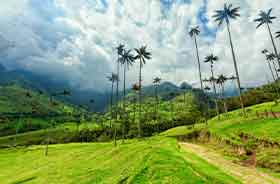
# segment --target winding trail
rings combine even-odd
[[[187,150],[185,151],[191,152],[197,155],[213,165],[221,169],[225,172],[235,177],[245,184],[280,184],[280,179],[275,178],[269,175],[256,170],[255,168],[247,167],[236,164],[229,160],[224,159],[224,157],[212,150],[208,148],[198,145],[190,143],[179,143],[182,149]]]

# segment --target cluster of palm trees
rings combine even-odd
[[[245,116],[245,112],[243,100],[241,94],[241,87],[238,68],[237,63],[236,56],[233,44],[232,39],[230,28],[230,21],[231,19],[235,19],[240,16],[239,11],[239,7],[232,8],[232,4],[226,5],[228,4],[225,4],[223,9],[219,10],[216,11],[214,17],[213,15],[214,20],[218,23],[218,27],[224,24],[225,21],[226,25],[230,42],[230,45],[233,61],[236,77],[233,77],[236,79],[237,83],[240,100],[240,104],[244,114]],[[207,87],[203,88],[203,82],[209,82],[212,84],[212,88],[214,92],[215,97],[217,97],[217,93],[216,84],[217,82],[221,87],[222,85],[222,90],[221,94],[225,93],[224,92],[224,85],[227,78],[222,75],[221,75],[217,78],[215,78],[214,73],[214,64],[219,60],[218,56],[211,54],[205,57],[204,62],[206,63],[210,63],[210,65],[211,77],[208,79],[202,80],[201,67],[197,42],[197,37],[200,33],[199,27],[197,26],[193,28],[192,27],[189,33],[192,38],[194,38],[195,48],[196,46],[196,51],[198,66],[200,82],[201,86],[201,90],[209,90],[209,87]],[[219,109],[217,99],[215,98],[216,113],[219,115]]]
[[[134,90],[138,91],[139,113],[138,132],[138,136],[141,137],[141,127],[142,97],[142,71],[143,67],[146,63],[146,61],[151,59],[151,53],[147,51],[147,47],[143,46],[139,48],[134,48],[135,54],[133,54],[131,49],[127,49],[126,50],[125,45],[121,44],[116,48],[118,56],[117,63],[117,73],[113,73],[109,76],[107,77],[108,79],[111,83],[111,123],[112,123],[112,119],[115,118],[121,117],[124,121],[123,122],[127,120],[126,103],[126,71],[138,61],[139,63],[139,79],[138,84],[135,84],[133,88]],[[114,94],[116,94],[116,99],[119,100],[119,93],[120,71],[120,65],[122,66],[123,70],[123,85],[122,108],[120,108],[118,103],[114,103]],[[116,142],[116,136],[115,134],[114,136],[115,144]],[[123,125],[123,137],[124,135],[124,129],[125,127]],[[114,87],[114,86],[116,83],[116,93]],[[115,129],[114,127],[116,135],[116,126]],[[110,125],[112,128],[112,124]]]
[[[241,107],[245,116],[246,114],[243,99],[241,93],[242,91],[239,74],[237,59],[232,38],[231,29],[231,21],[240,17],[240,7],[235,7],[231,4],[224,4],[223,8],[215,11],[213,18],[219,27],[225,24],[229,40],[230,48],[232,54],[233,68],[235,72],[235,75],[231,77],[227,77],[223,74],[219,75],[215,78],[214,67],[215,63],[219,60],[218,56],[211,54],[205,57],[204,62],[210,64],[211,77],[208,79],[202,80],[201,61],[199,53],[198,38],[200,34],[199,26],[194,27],[188,32],[194,42],[196,54],[200,84],[201,90],[209,91],[212,89],[207,86],[204,86],[203,82],[210,82],[215,96],[216,111],[219,116],[219,110],[217,98],[218,96],[217,88],[218,88],[221,100],[225,98],[225,83],[229,80],[235,80],[237,85],[238,93]],[[142,98],[142,69],[147,60],[151,59],[151,53],[147,51],[147,47],[144,46],[138,49],[134,49],[136,54],[134,55],[131,50],[126,49],[124,45],[120,44],[117,48],[118,57],[117,62],[117,72],[111,74],[108,78],[112,85],[111,94],[111,115],[115,114],[117,118],[119,110],[118,110],[113,113],[114,97],[114,93],[119,100],[120,65],[123,69],[123,105],[122,112],[124,119],[126,116],[126,102],[125,98],[126,94],[126,72],[137,60],[139,63],[139,82],[133,85],[133,91],[138,92],[139,112],[138,135],[141,136],[141,116],[142,108],[141,110]],[[261,11],[258,18],[253,21],[258,22],[257,29],[263,25],[266,25],[273,47],[273,52],[270,52],[266,49],[261,52],[266,56],[272,77],[276,82],[279,78],[280,58],[278,52],[271,29],[270,25],[276,17],[271,15],[273,9],[269,9],[267,12]],[[155,78],[153,82],[155,86],[156,109],[159,102],[158,101],[157,88],[161,80],[160,78]],[[280,31],[277,31],[275,37],[280,39]],[[227,113],[227,106],[224,101],[224,109]],[[118,103],[116,105],[116,109],[120,109]],[[116,83],[116,92],[114,92],[114,87]]]
[[[224,92],[224,84],[226,80],[236,80],[239,94],[240,102],[241,107],[243,110],[244,115],[246,115],[243,100],[241,93],[242,88],[241,87],[239,74],[236,56],[232,39],[230,23],[231,23],[231,20],[236,20],[240,15],[239,11],[241,7],[235,7],[231,4],[224,4],[223,9],[216,10],[213,18],[217,23],[219,27],[225,23],[227,29],[230,45],[234,67],[235,72],[235,76],[227,78],[222,75],[217,78],[214,77],[213,67],[214,63],[218,60],[218,57],[211,54],[205,58],[205,62],[211,64],[211,78],[203,81],[207,82],[211,82],[212,86],[215,96],[217,95],[215,84],[218,83]],[[271,40],[274,52],[270,52],[266,49],[261,52],[265,55],[268,62],[269,68],[274,81],[276,81],[280,78],[278,74],[280,66],[280,59],[271,29],[270,24],[273,24],[272,20],[276,19],[276,17],[271,15],[273,9],[270,9],[266,12],[261,10],[258,18],[253,21],[258,22],[257,29],[263,25],[266,25]],[[201,66],[198,47],[197,38],[200,33],[199,27],[197,26],[191,29],[189,33],[193,39],[195,44],[197,61],[198,63],[198,69],[201,89],[207,91],[211,89],[208,87],[203,88],[203,83],[201,71]],[[280,38],[280,31],[275,33],[275,38]],[[275,60],[277,60],[278,64],[278,70],[276,65]],[[218,114],[217,100],[216,103],[216,110]]]

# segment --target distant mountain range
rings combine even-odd
[[[59,92],[66,89],[71,91],[71,96],[67,97],[59,97],[58,99],[68,103],[73,104],[78,106],[81,105],[89,107],[90,110],[95,111],[104,111],[110,102],[110,94],[107,92],[100,92],[94,89],[90,90],[83,90],[72,87],[64,81],[50,80],[48,76],[41,75],[35,74],[31,72],[23,70],[16,70],[10,71],[6,70],[4,66],[0,65],[0,85],[3,86],[12,85],[16,85],[36,91],[37,90],[41,90],[47,94],[51,94],[55,92]],[[201,92],[200,90],[194,89],[193,90],[192,86],[185,82],[178,86],[170,82],[162,82],[158,87],[158,95],[164,100],[168,100],[184,92],[181,88],[184,84],[185,88],[185,91],[189,92],[191,91],[195,93]],[[155,93],[155,89],[154,85],[143,86],[142,93],[144,97],[153,97]],[[235,96],[237,92],[233,89],[231,90],[229,89],[225,91],[227,96]],[[133,95],[135,93],[128,89],[127,93],[129,97],[129,95]]]

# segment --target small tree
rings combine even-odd
[[[228,111],[227,102],[226,104],[225,97],[225,83],[228,79],[227,77],[223,75],[219,75],[216,82],[220,87],[221,93],[220,91],[221,100],[223,101],[224,107],[224,112],[227,113]]]
[[[63,92],[53,93],[50,95],[49,102],[51,107],[55,107],[58,106],[58,103],[54,101],[54,97],[62,96],[66,97],[64,96],[70,96],[71,94],[71,92],[67,90],[63,90]],[[48,127],[47,129],[47,133],[46,131],[47,136],[46,141],[45,152],[45,156],[48,156],[48,149],[50,141],[50,137]],[[51,119],[51,128],[55,127],[56,125],[56,123],[54,119]]]
[[[214,63],[218,61],[219,59],[218,57],[213,55],[213,54],[206,56],[204,62],[206,63],[210,63],[211,78],[208,81],[212,83],[213,91],[214,91],[215,99],[216,113],[218,117],[219,115],[219,108],[217,100],[217,95],[216,84],[216,80],[214,76]]]

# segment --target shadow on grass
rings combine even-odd
[[[11,183],[13,184],[23,184],[27,182],[31,181],[37,178],[38,177],[32,177],[22,180]]]

